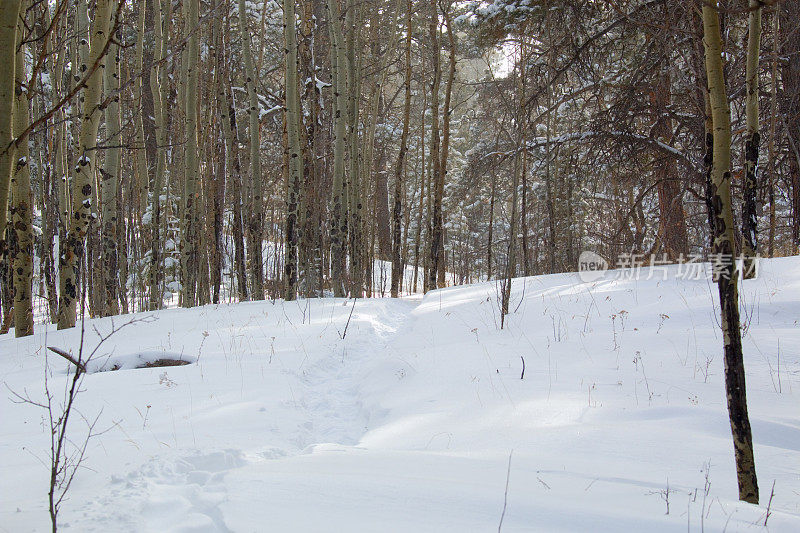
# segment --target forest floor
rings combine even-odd
[[[742,294],[748,396],[762,504],[739,503],[726,405],[716,287],[708,280],[679,280],[676,266],[648,277],[580,282],[576,273],[514,279],[510,315],[500,330],[496,282],[444,289],[402,299],[278,301],[217,305],[86,321],[84,345],[91,352],[101,336],[135,318],[148,318],[121,328],[99,348],[75,403],[82,417],[72,417],[69,434],[79,446],[92,419],[101,435],[92,438],[60,514],[62,531],[243,532],[282,531],[482,532],[501,531],[800,531],[800,257],[764,261],[759,279],[745,282]],[[70,363],[44,349],[51,345],[77,354],[81,328],[61,332],[38,325],[36,335],[23,340],[0,335],[0,532],[48,531],[47,500],[50,448],[47,412],[31,404],[19,404],[13,392],[42,402],[46,376],[57,405],[70,377]],[[159,357],[193,362],[179,367],[131,368]]]

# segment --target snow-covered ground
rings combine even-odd
[[[122,328],[100,348],[94,370],[119,366],[122,370],[87,374],[76,404],[82,415],[107,431],[89,442],[85,463],[76,476],[60,518],[64,531],[374,531],[435,532],[496,531],[502,519],[502,531],[800,531],[800,258],[765,261],[759,280],[745,282],[742,296],[748,393],[762,505],[739,503],[725,400],[716,290],[708,281],[677,280],[672,266],[669,279],[581,282],[574,273],[514,280],[511,316],[500,331],[496,283],[450,288],[397,300],[313,300],[232,304],[137,315],[154,317]],[[49,438],[45,411],[35,406],[15,403],[12,391],[42,401],[46,363],[51,370],[48,387],[61,398],[70,364],[43,348],[50,345],[77,352],[81,328],[60,332],[39,326],[36,336],[22,340],[0,335],[0,421],[0,531],[43,531],[49,528],[47,509]],[[186,366],[130,369],[139,358],[153,359],[153,352],[194,361]],[[85,344],[89,350],[112,328],[112,319],[87,321]],[[75,416],[70,434],[79,445],[87,424]],[[767,529],[763,527],[773,482],[774,492]],[[131,317],[115,317],[118,327]]]

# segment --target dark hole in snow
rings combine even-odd
[[[110,355],[94,358],[86,364],[87,373],[92,373],[123,370],[183,366],[196,362],[196,357],[180,353],[151,351],[149,352],[139,352],[121,355]]]
[[[165,358],[166,359],[158,359],[154,361],[145,363],[142,365],[133,367],[134,369],[145,368],[167,367],[174,366],[182,366],[190,364],[191,362],[186,360],[182,360]],[[116,364],[110,368],[102,368],[94,371],[94,372],[115,371],[123,368]]]

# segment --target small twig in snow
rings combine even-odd
[[[506,480],[504,496],[504,503],[498,527],[498,533],[500,533],[505,514],[506,513],[507,503],[508,489],[510,476],[511,462],[512,457],[513,453],[513,448],[509,455]]]
[[[67,352],[55,347],[49,346],[48,349],[53,352],[75,365],[80,372],[87,372],[86,368],[84,364],[77,360]]]
[[[355,305],[358,298],[356,296],[353,300],[353,305],[352,305],[350,313],[343,332],[341,336],[342,341],[346,336],[347,330],[349,326],[350,320],[351,320]]]
[[[773,500],[774,494],[775,484],[775,480],[773,480],[773,482],[769,500],[768,503],[766,514],[764,522],[764,525],[766,528],[768,520],[771,515],[771,504]]]

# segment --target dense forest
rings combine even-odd
[[[621,253],[662,261],[709,256],[716,211],[723,209],[713,177],[712,94],[706,68],[702,3],[631,0],[596,2],[588,0],[399,1],[111,0],[7,0],[2,3],[0,30],[0,216],[3,328],[26,336],[37,319],[71,328],[79,315],[102,316],[173,306],[274,298],[393,295],[476,281],[575,270],[581,250],[593,249],[614,264]],[[730,112],[730,199],[735,250],[748,255],[777,256],[797,253],[800,230],[800,3],[723,1],[718,8],[722,86]]]
[[[174,380],[163,370],[156,387],[121,372],[117,383],[94,379],[95,405],[135,396],[145,404],[119,407],[158,454],[189,434],[196,449],[194,402],[199,401],[201,444],[237,441],[183,478],[194,496],[209,478],[219,486],[226,471],[298,453],[318,460],[314,447],[409,446],[415,453],[445,440],[474,458],[486,438],[507,467],[500,528],[506,513],[515,441],[528,465],[528,480],[569,473],[562,457],[606,457],[608,476],[595,475],[603,460],[583,469],[569,497],[587,492],[598,479],[660,494],[670,514],[670,482],[655,490],[651,454],[670,469],[697,471],[697,457],[685,459],[687,435],[720,443],[711,412],[727,406],[739,501],[766,504],[764,527],[769,519],[777,480],[783,500],[798,478],[786,458],[797,449],[791,385],[798,382],[796,258],[764,261],[768,279],[759,279],[759,259],[798,255],[800,240],[800,0],[1,0],[0,5],[0,333],[2,376],[13,402],[46,409],[49,420],[49,510],[54,532],[59,511],[97,424],[80,414],[89,429],[82,447],[66,435],[69,415],[86,376],[99,372],[195,365],[178,375],[189,390],[185,417],[172,414]],[[20,429],[47,431],[47,422],[19,409],[5,439],[38,460]],[[711,511],[710,454],[703,457],[704,484],[682,481],[690,506],[701,501],[700,528]],[[556,429],[549,469],[532,441]],[[756,441],[747,410],[744,356],[755,395]],[[772,491],[759,493],[755,456],[772,476]],[[222,532],[221,496],[201,514]],[[583,275],[610,268],[632,275],[596,283]],[[724,380],[725,397],[702,396],[714,372]],[[135,446],[138,456],[153,457],[126,433],[114,454]],[[173,436],[145,434],[149,412]],[[273,448],[240,450],[251,431]],[[700,266],[706,281],[686,284],[686,265]],[[206,381],[199,359],[209,336],[207,349],[214,378]],[[60,405],[51,384],[64,376],[68,383]],[[796,498],[783,506],[786,520],[797,518]],[[606,401],[619,426],[597,416]],[[150,467],[111,482],[152,477]],[[42,384],[45,399],[31,397],[29,384]],[[444,431],[455,415],[463,417],[465,427]],[[229,351],[241,382],[228,379]],[[55,372],[47,350],[69,367]],[[256,410],[272,418],[244,423]],[[642,466],[646,474],[624,474],[629,465]],[[98,341],[89,349],[87,321]]]

